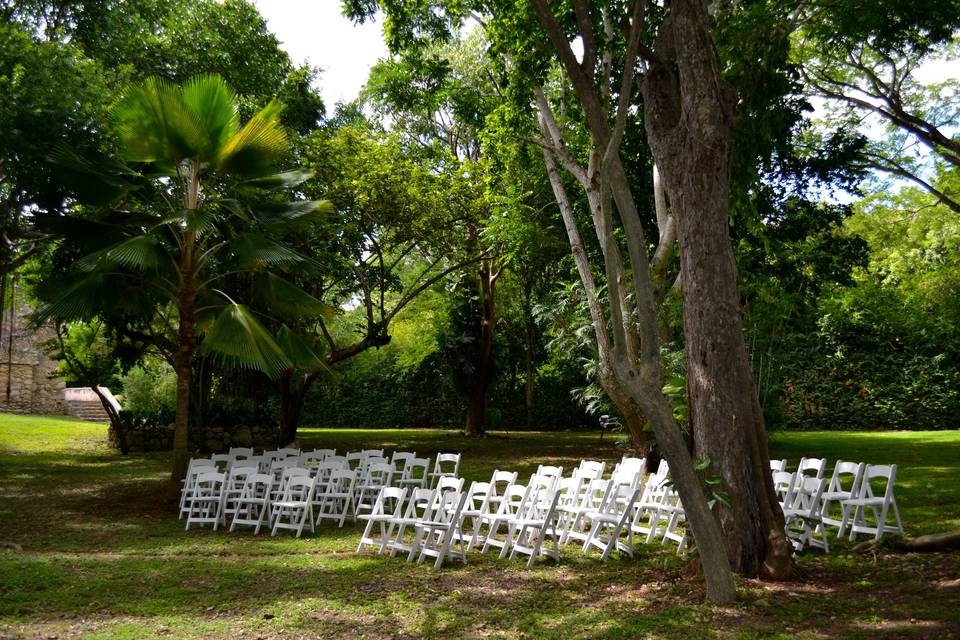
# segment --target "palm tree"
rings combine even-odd
[[[327,312],[324,304],[267,270],[289,265],[305,259],[276,238],[292,225],[308,224],[318,214],[331,209],[326,201],[283,202],[276,194],[297,186],[312,174],[300,170],[270,175],[277,162],[289,151],[289,141],[279,121],[280,104],[272,102],[240,127],[236,96],[221,77],[199,76],[179,86],[157,77],[130,87],[112,108],[122,162],[86,157],[62,148],[53,157],[65,182],[73,186],[79,201],[108,206],[106,219],[119,238],[80,260],[58,295],[40,310],[39,316],[66,319],[96,315],[118,280],[135,280],[176,313],[167,314],[175,328],[173,363],[178,378],[172,480],[182,479],[187,467],[193,364],[198,348],[222,364],[252,368],[274,377],[292,365],[291,359],[250,309],[224,294],[225,282],[241,273],[252,276],[265,307],[298,308],[304,317]]]

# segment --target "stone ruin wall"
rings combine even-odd
[[[28,324],[26,316],[31,310],[18,302],[14,311],[12,327],[9,308],[3,311],[3,325],[0,334],[0,411],[30,414],[67,414],[63,399],[65,386],[63,380],[49,377],[57,369],[57,363],[43,354],[40,344],[56,336],[53,328],[46,326],[34,331]],[[10,340],[12,332],[12,351]]]

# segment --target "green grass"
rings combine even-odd
[[[813,550],[798,557],[796,581],[782,584],[740,581],[741,602],[731,607],[713,607],[702,602],[702,583],[688,572],[687,562],[658,546],[640,548],[634,560],[618,558],[606,563],[568,547],[559,566],[544,560],[528,571],[522,564],[473,553],[467,566],[453,565],[438,572],[395,559],[353,553],[359,533],[358,526],[325,526],[302,539],[200,530],[184,531],[163,491],[171,460],[168,454],[120,456],[105,445],[105,427],[58,418],[0,415],[0,541],[20,545],[24,550],[0,549],[0,637],[78,637],[101,638],[188,637],[235,638],[307,637],[428,638],[839,638],[960,637],[960,554],[856,553],[848,542],[838,542],[829,557]],[[772,455],[797,461],[801,454],[899,464],[898,498],[909,535],[960,527],[960,432],[870,433],[772,433]],[[499,433],[480,440],[464,440],[453,432],[433,430],[303,430],[302,445],[355,449],[365,446],[410,449],[429,455],[445,449],[464,452],[462,472],[469,479],[485,478],[497,467],[528,474],[542,461],[570,466],[583,457],[615,460],[622,454],[607,438],[601,447],[596,433]]]

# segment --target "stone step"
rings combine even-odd
[[[94,401],[78,400],[71,400],[66,403],[69,414],[76,418],[84,421],[99,422],[109,422],[109,417],[99,400]]]

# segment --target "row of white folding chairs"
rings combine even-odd
[[[207,468],[226,471],[237,465],[243,467],[256,466],[261,473],[269,473],[274,476],[274,493],[279,491],[280,475],[285,467],[302,467],[315,472],[325,461],[336,461],[346,468],[358,469],[358,479],[365,478],[369,467],[375,463],[386,463],[382,449],[351,452],[343,456],[336,456],[336,449],[319,449],[301,454],[299,449],[285,448],[258,456],[242,457],[253,450],[247,449],[233,449],[227,454],[215,454],[208,459],[191,459],[183,485],[180,504],[180,517],[185,517],[185,499],[191,495],[196,474]],[[401,486],[434,486],[441,477],[455,477],[459,474],[460,454],[448,453],[439,454],[430,473],[430,458],[417,458],[415,452],[395,452],[389,462],[395,466],[391,479]]]
[[[776,469],[772,470],[774,483],[785,514],[788,534],[798,549],[811,545],[830,551],[826,536],[826,526],[838,528],[838,538],[843,538],[849,530],[849,539],[853,542],[858,534],[865,533],[879,541],[885,533],[904,533],[895,496],[896,465],[873,465],[860,462],[837,461],[829,481],[823,477],[826,466],[826,459],[802,458],[795,473],[785,471],[786,461],[776,461]],[[840,511],[839,518],[836,513],[837,505]]]
[[[663,466],[640,487],[644,464],[616,471],[608,480],[573,473],[569,478],[557,478],[555,467],[541,466],[526,485],[515,484],[516,472],[495,471],[489,482],[472,482],[454,521],[443,520],[442,527],[447,537],[443,538],[430,526],[429,493],[415,488],[407,495],[402,489],[383,489],[371,514],[358,516],[369,522],[358,546],[358,551],[366,545],[377,547],[380,553],[405,552],[411,561],[417,558],[418,549],[417,526],[432,533],[424,536],[434,541],[438,568],[445,557],[459,557],[478,544],[484,554],[492,548],[500,549],[500,556],[530,555],[529,565],[541,554],[559,559],[559,546],[574,541],[582,543],[584,553],[592,547],[598,548],[605,560],[615,549],[632,556],[635,535],[641,535],[644,542],[653,542],[658,536],[678,543],[679,551],[684,549],[687,539],[686,532],[679,529],[685,518],[677,494],[667,482],[667,468]],[[414,539],[408,542],[404,537],[407,527],[414,527]],[[403,497],[410,497],[405,509],[402,503]],[[499,536],[506,527],[506,536]]]

